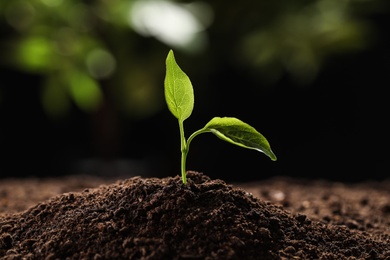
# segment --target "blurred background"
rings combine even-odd
[[[89,174],[101,176],[123,176],[166,177],[180,174],[180,145],[178,123],[166,107],[163,93],[166,55],[173,48],[178,63],[191,79],[195,94],[195,106],[192,116],[185,121],[186,136],[201,128],[214,116],[233,116],[251,124],[268,139],[279,161],[273,162],[265,155],[223,142],[211,134],[198,136],[192,144],[188,157],[188,169],[203,172],[211,177],[237,182],[263,179],[278,175],[309,178],[321,178],[343,181],[389,178],[388,139],[390,68],[390,1],[384,0],[207,1],[130,0],[0,0],[0,177],[57,176],[72,174]]]

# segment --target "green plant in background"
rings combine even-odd
[[[240,42],[240,52],[246,63],[250,63],[253,67],[256,74],[260,74],[270,82],[276,81],[282,77],[284,73],[288,72],[296,83],[304,85],[309,84],[314,80],[329,57],[363,50],[371,44],[373,37],[368,36],[373,32],[372,25],[363,19],[363,15],[381,9],[381,1],[317,0],[313,1],[296,1],[265,3],[258,9],[274,11],[262,13],[263,19],[259,19],[250,26]],[[250,16],[250,12],[256,12],[257,8],[250,8],[240,10],[251,10],[244,15]]]
[[[58,118],[68,114],[74,106],[87,113],[93,113],[110,103],[118,110],[137,118],[145,118],[162,109],[164,104],[159,93],[158,66],[161,55],[165,55],[165,46],[194,54],[209,51],[209,44],[214,46],[209,60],[217,64],[228,52],[231,59],[223,61],[225,66],[240,69],[244,67],[254,72],[254,79],[262,79],[271,84],[275,83],[287,72],[299,83],[309,84],[315,78],[328,58],[337,54],[366,48],[375,32],[366,18],[382,10],[387,0],[341,0],[251,1],[222,5],[214,1],[195,0],[191,1],[175,0],[111,0],[82,1],[70,0],[0,0],[0,66],[12,67],[17,70],[42,76],[40,98],[45,112],[52,118]],[[139,46],[145,46],[144,55],[140,55]],[[152,37],[163,44],[156,46]],[[202,67],[204,73],[211,73]],[[233,27],[238,29],[230,32]]]
[[[188,4],[168,0],[156,1],[130,0],[118,0],[108,1],[102,0],[90,1],[68,0],[0,0],[0,66],[7,66],[25,73],[42,76],[40,92],[40,97],[43,109],[50,118],[63,118],[75,107],[88,114],[92,114],[102,109],[106,109],[108,104],[124,114],[137,118],[143,118],[151,115],[162,108],[164,104],[158,91],[158,69],[149,64],[157,63],[159,54],[166,51],[155,47],[147,51],[149,55],[138,57],[140,42],[149,37],[153,37],[173,48],[191,51],[194,46],[199,50],[203,49],[207,41],[197,39],[201,37],[206,38],[204,30],[211,21],[205,15],[211,11],[208,5],[195,1]]]
[[[194,106],[194,97],[192,84],[189,78],[179,67],[175,60],[173,51],[171,49],[166,60],[166,75],[164,84],[165,90],[165,96],[168,107],[172,114],[178,119],[180,132],[181,146],[181,171],[183,184],[186,184],[186,160],[190,144],[193,139],[200,134],[210,132],[214,134],[219,138],[223,140],[241,147],[256,150],[262,152],[268,156],[271,160],[276,161],[276,156],[272,151],[266,138],[251,126],[234,117],[215,117],[208,122],[202,129],[196,131],[186,140],[184,132],[184,120],[188,118],[191,114]]]

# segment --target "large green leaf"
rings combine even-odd
[[[189,78],[181,69],[178,65],[175,60],[173,51],[171,49],[167,56],[166,63],[166,75],[164,83],[165,89],[165,98],[169,109],[174,116],[180,120],[178,121],[183,121],[188,118],[191,114],[193,109],[194,103],[194,99],[193,88],[191,82]]]
[[[208,131],[211,132],[221,139],[231,143],[245,148],[252,149],[262,152],[268,156],[271,160],[276,161],[276,156],[272,151],[270,147],[269,143],[265,137],[256,130],[256,129],[249,125],[236,118],[230,117],[215,117],[207,123],[205,127],[202,130],[202,132]]]

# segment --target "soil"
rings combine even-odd
[[[179,176],[164,178],[147,178],[135,177],[123,180],[118,180],[81,176],[52,179],[1,180],[0,185],[0,259],[390,259],[390,181],[355,183],[341,183],[328,181],[292,179],[280,177],[252,183],[229,184],[196,172],[188,172],[188,185],[183,185]]]

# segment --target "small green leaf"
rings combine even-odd
[[[190,80],[188,76],[182,71],[178,65],[175,60],[174,55],[172,50],[169,51],[166,61],[166,75],[164,83],[165,89],[165,97],[168,107],[172,114],[182,122],[190,116],[192,112],[194,105],[194,99],[193,88]]]
[[[203,131],[210,131],[218,137],[223,140],[242,147],[255,150],[262,152],[268,156],[271,160],[276,161],[276,156],[272,151],[268,142],[265,137],[256,130],[256,129],[249,125],[236,118],[228,117],[215,117],[211,120],[210,120],[202,130]]]

